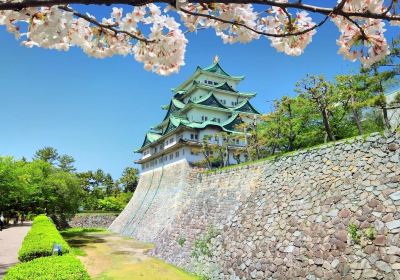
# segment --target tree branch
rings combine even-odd
[[[240,26],[257,34],[266,36],[271,37],[279,37],[277,38],[283,37],[296,36],[304,34],[309,32],[321,26],[326,22],[329,17],[330,16],[327,16],[321,21],[317,24],[311,27],[298,32],[291,32],[279,34],[271,33],[264,32],[253,28],[246,25],[242,23],[225,20],[212,15],[194,12],[192,12],[188,10],[183,8],[179,8],[178,10],[185,13],[193,16],[197,16],[215,20],[223,23]]]
[[[149,40],[144,37],[140,36],[138,36],[130,32],[124,30],[120,30],[115,28],[117,25],[102,24],[95,19],[89,16],[79,13],[72,9],[66,6],[59,6],[58,8],[65,11],[70,12],[77,17],[81,18],[103,29],[106,29],[110,31],[114,32],[115,35],[119,34],[119,33],[127,35],[133,38],[134,39],[147,43],[154,42]]]
[[[328,16],[333,15],[339,15],[352,17],[369,18],[380,19],[388,21],[400,21],[400,15],[390,15],[387,13],[373,13],[368,11],[364,12],[346,12],[341,9],[346,1],[343,1],[334,7],[330,8],[305,4],[300,1],[283,3],[272,0],[202,0],[198,1],[194,0],[189,0],[189,3],[213,3],[236,4],[255,4],[266,5],[275,7],[279,7],[283,9],[292,8],[317,13]],[[24,0],[20,2],[0,2],[0,10],[15,10],[17,11],[25,8],[34,7],[39,7],[62,6],[74,4],[93,5],[113,5],[122,4],[134,6],[142,6],[151,3],[166,3],[175,6],[175,0]]]

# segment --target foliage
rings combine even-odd
[[[361,237],[359,233],[358,234],[358,229],[356,225],[352,223],[348,225],[348,233],[349,233],[352,240],[355,244],[359,244],[361,240]]]
[[[182,248],[185,243],[186,241],[186,238],[182,237],[181,236],[178,240],[178,243]]]
[[[210,227],[207,230],[206,234],[202,237],[198,239],[195,240],[194,245],[192,252],[192,257],[194,257],[198,259],[200,256],[206,256],[211,257],[212,253],[211,254],[210,246],[209,248],[212,239],[218,236],[218,233],[214,228]]]
[[[58,227],[65,227],[69,218],[82,209],[89,210],[121,211],[128,202],[132,195],[131,190],[135,190],[138,180],[138,169],[127,167],[120,180],[114,181],[111,175],[100,170],[77,173],[73,164],[75,160],[70,155],[59,155],[57,149],[50,147],[46,147],[37,151],[31,162],[25,159],[16,160],[11,157],[0,157],[0,212],[7,217],[18,216],[29,216],[44,213],[51,217]]]
[[[365,236],[370,240],[374,240],[376,237],[376,230],[371,226],[366,229],[364,231]]]
[[[122,185],[124,193],[125,192],[129,192],[133,193],[136,189],[138,182],[138,169],[131,167],[126,167],[123,171],[121,178],[117,181]]]
[[[28,262],[19,264],[9,269],[4,279],[5,280],[24,280],[28,279],[43,280],[89,280],[90,278],[80,260],[71,254],[63,256],[53,256],[38,258]]]
[[[13,216],[19,213],[25,214],[34,213],[32,214],[46,213],[56,218],[58,217],[62,220],[76,213],[82,200],[83,192],[80,186],[79,181],[75,174],[63,171],[47,162],[38,159],[31,162],[21,160],[17,161],[10,157],[0,157],[0,211],[7,216]]]
[[[107,211],[122,211],[125,207],[126,205],[129,201],[132,196],[132,192],[129,192],[125,193],[119,193],[118,195],[114,196],[109,196],[98,200],[98,207],[96,207],[100,210]]]
[[[55,148],[51,147],[45,147],[35,152],[35,154],[33,158],[35,160],[41,160],[48,163],[53,164],[59,159],[59,155],[57,150]]]
[[[138,170],[135,168],[128,167],[125,168],[121,177],[119,180],[114,181],[110,174],[105,173],[103,170],[99,169],[95,171],[88,171],[76,174],[80,179],[81,188],[85,191],[84,201],[81,206],[85,210],[98,210],[117,211],[121,211],[129,201],[132,195],[132,190],[135,191],[138,181]]]
[[[32,227],[26,236],[23,242],[22,246],[19,251],[19,260],[23,262],[29,261],[36,258],[47,256],[52,256],[53,244],[60,244],[62,248],[62,253],[65,254],[70,251],[70,247],[64,240],[60,234],[51,220],[47,216],[43,215],[38,215],[34,220]]]

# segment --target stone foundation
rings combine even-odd
[[[93,214],[77,215],[73,217],[69,222],[68,220],[68,225],[72,227],[94,228],[108,228],[116,218],[118,216],[117,214],[99,213],[95,213]]]
[[[400,279],[400,167],[399,162],[400,136],[385,137],[378,134],[373,134],[366,138],[361,137],[283,156],[277,159],[209,174],[196,171],[184,163],[158,170],[153,175],[145,173],[141,178],[137,192],[127,207],[110,228],[115,231],[156,244],[152,254],[169,262],[200,274],[207,275],[214,279]]]

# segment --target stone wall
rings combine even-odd
[[[365,138],[361,137],[283,156],[277,159],[209,174],[197,172],[184,165],[177,166],[168,171],[171,178],[163,178],[159,199],[151,205],[146,216],[146,222],[135,226],[133,237],[156,243],[152,254],[174,264],[215,279],[400,279],[400,173],[399,156],[400,136],[384,137],[377,133]],[[123,216],[131,216],[139,200],[135,200],[119,218],[123,225]],[[174,205],[171,212],[166,205]],[[353,227],[353,236],[348,232]],[[146,176],[140,180],[146,181]]]
[[[187,161],[183,160],[171,164],[166,168],[158,168],[152,171],[145,172],[141,175],[139,183],[135,192],[131,200],[123,211],[111,225],[109,229],[127,236],[132,236],[142,241],[153,242],[161,233],[175,218],[178,212],[181,210],[182,196],[189,185],[187,179],[192,172]]]
[[[68,225],[72,227],[96,228],[108,228],[116,218],[118,216],[117,214],[107,213],[94,213],[92,214],[79,214],[75,215],[72,219],[68,221]]]

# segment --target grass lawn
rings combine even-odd
[[[136,279],[149,280],[195,280],[199,278],[188,273],[172,265],[168,264],[161,260],[149,256],[145,253],[154,246],[150,244],[136,241],[129,238],[119,236],[102,229],[97,229],[74,228],[61,232],[63,236],[72,248],[74,253],[79,257],[93,279],[102,280],[132,280]]]

